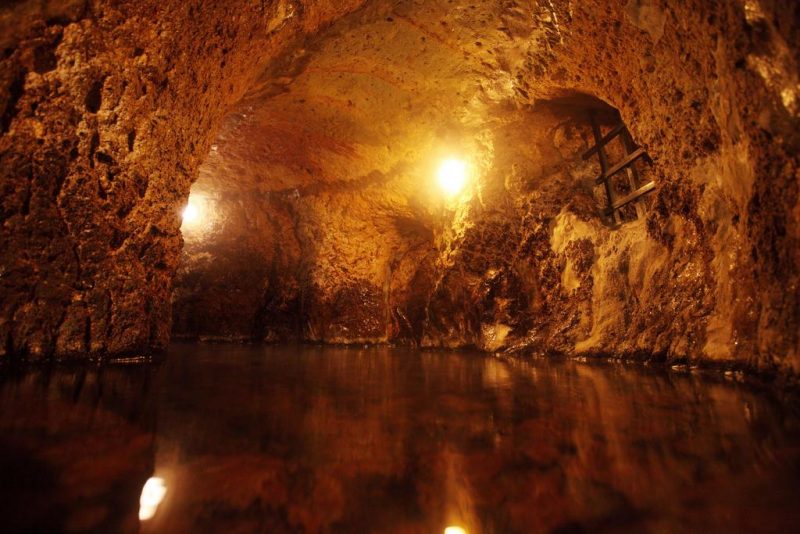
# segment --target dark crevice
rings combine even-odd
[[[133,129],[128,132],[127,137],[128,152],[133,152],[135,143],[136,135],[136,131]]]
[[[95,153],[99,145],[99,132],[94,132],[90,140],[89,153],[88,157],[89,161],[90,168],[95,168],[94,157]]]
[[[23,201],[21,209],[21,214],[26,217],[30,212],[30,205],[32,194],[30,181],[24,193]]]
[[[69,17],[65,16],[57,16],[46,19],[46,26],[66,26],[75,21]]]
[[[112,338],[113,326],[113,321],[110,319],[113,315],[114,309],[113,311],[114,302],[112,294],[110,291],[106,291],[106,297],[108,305],[106,313],[106,325],[103,342],[107,349],[107,347],[109,342]]]
[[[134,173],[133,185],[137,193],[139,198],[143,198],[147,192],[148,186],[148,179],[137,173]]]
[[[125,203],[118,209],[116,213],[119,218],[123,219],[129,214],[133,207],[134,206],[130,203]]]
[[[3,134],[8,132],[11,122],[17,114],[19,110],[17,106],[24,92],[24,85],[27,72],[24,68],[17,73],[12,81],[8,90],[9,94],[5,110],[0,118],[0,130]]]
[[[95,153],[95,157],[97,160],[99,162],[106,165],[113,165],[115,162],[114,158],[110,156],[104,152],[99,151]]]
[[[84,334],[84,341],[83,339],[84,346],[84,350],[88,353],[91,349],[91,320],[87,310],[87,315],[85,319]]]
[[[62,38],[62,34],[60,31],[53,39],[53,41],[49,43],[41,45],[34,50],[34,72],[41,74],[54,70],[57,66],[57,59],[56,50],[61,42]]]
[[[27,184],[24,194],[22,206],[20,211],[23,216],[27,216],[30,212],[30,204],[32,195],[33,179],[34,179],[33,172],[33,168],[31,165],[29,168]]]
[[[76,288],[81,289],[80,282],[83,274],[83,270],[82,263],[80,255],[80,248],[77,242],[73,241],[71,243],[71,248],[74,258],[76,271],[75,276]]]
[[[118,250],[124,243],[127,237],[127,236],[124,232],[120,230],[115,228],[112,235],[111,244],[111,248],[114,250]]]
[[[97,113],[101,107],[102,103],[102,91],[105,79],[106,78],[102,78],[94,82],[87,93],[84,101],[86,109],[91,113]]]

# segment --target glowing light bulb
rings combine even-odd
[[[182,212],[182,222],[185,224],[191,224],[197,221],[200,215],[200,211],[196,205],[190,203],[185,206]]]
[[[445,193],[449,196],[453,196],[459,193],[465,187],[467,180],[467,164],[463,161],[456,159],[448,159],[443,162],[439,168],[438,175],[438,183]]]
[[[444,534],[467,534],[467,530],[463,528],[458,526],[449,526],[444,529]]]
[[[151,519],[155,514],[159,505],[165,496],[167,490],[165,482],[162,478],[156,477],[150,477],[144,485],[140,498],[139,520],[143,521]]]

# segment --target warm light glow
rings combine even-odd
[[[150,477],[147,481],[144,486],[141,494],[140,501],[139,519],[143,521],[151,519],[155,514],[159,505],[163,499],[167,490],[165,482],[162,478],[156,477]]]
[[[192,193],[189,197],[187,203],[181,211],[181,230],[185,237],[192,234],[196,238],[204,231],[208,229],[210,224],[209,220],[214,214],[214,207],[209,198],[202,194]]]
[[[467,534],[467,530],[463,528],[458,526],[449,526],[444,529],[444,534]]]
[[[182,214],[182,222],[185,224],[191,224],[195,222],[199,219],[200,215],[200,209],[191,202],[184,207]]]
[[[441,164],[438,173],[438,183],[447,195],[453,196],[459,193],[465,187],[467,180],[467,164],[463,161],[456,159],[448,159]]]

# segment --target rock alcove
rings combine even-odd
[[[121,2],[17,2],[0,8],[0,128],[0,240],[0,353],[5,357],[116,355],[163,349],[173,337],[277,341],[296,339],[332,343],[398,342],[430,347],[474,346],[489,351],[647,356],[722,363],[795,375],[800,369],[800,204],[798,200],[798,6],[789,0],[728,2],[413,1]],[[593,143],[587,112],[595,109],[607,129],[622,119],[653,161],[639,169],[657,184],[637,216],[616,227],[604,219],[597,163],[580,157]],[[444,197],[434,181],[437,164],[451,156],[468,161],[471,181],[461,195]],[[201,211],[197,221],[180,221],[186,199]]]

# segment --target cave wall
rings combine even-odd
[[[219,149],[208,155],[198,182],[286,196],[302,259],[291,286],[299,289],[299,337],[330,342],[395,341],[445,347],[474,345],[487,350],[662,356],[674,360],[710,360],[796,373],[798,364],[798,144],[797,6],[788,2],[503,2],[456,6],[444,2],[408,3],[371,2],[266,71],[238,108],[251,119],[227,118],[218,137]],[[598,199],[591,190],[592,170],[573,158],[587,147],[585,115],[578,105],[566,118],[552,103],[577,95],[590,95],[616,108],[654,161],[650,171],[657,184],[644,218],[612,230],[598,215]],[[478,175],[473,189],[450,206],[429,188],[436,158],[451,153],[467,154]],[[398,220],[413,229],[409,235],[398,229]]]
[[[181,260],[180,209],[192,185],[219,201],[220,213],[240,213],[196,243],[189,234],[175,295],[177,334],[278,339],[294,337],[331,342],[407,340],[429,346],[477,345],[488,350],[560,351],[583,354],[656,354],[675,359],[735,361],[756,368],[798,372],[800,333],[798,159],[798,5],[779,0],[723,2],[512,0],[474,4],[373,0],[356,12],[357,2],[180,3],[160,2],[18,2],[0,9],[3,51],[0,83],[2,216],[0,350],[3,355],[114,353],[163,347],[169,337],[171,282]],[[549,103],[576,94],[591,95],[616,108],[652,158],[656,187],[646,219],[612,230],[601,222],[583,169],[568,156],[586,140],[578,124],[566,125]],[[468,155],[477,175],[473,188],[450,206],[429,186],[436,162],[451,152]]]
[[[619,15],[619,22],[636,25],[641,31],[621,25],[619,32],[607,31],[618,24],[583,26],[590,21],[575,16],[575,32],[582,36],[601,29],[600,54],[591,55],[574,40],[556,53],[554,66],[582,64],[585,72],[567,72],[563,76],[618,107],[636,136],[652,156],[659,173],[659,186],[642,241],[608,243],[599,250],[601,261],[594,267],[596,319],[591,337],[575,346],[577,350],[631,352],[646,350],[678,358],[745,362],[755,367],[798,371],[798,232],[797,87],[797,51],[789,43],[797,42],[798,6],[790,3],[749,1],[739,4],[690,3],[666,6],[653,2],[629,2]],[[641,70],[625,69],[620,65],[638,65]],[[578,61],[564,62],[562,52]]]
[[[194,191],[190,205],[196,205],[203,215],[196,222],[183,222],[184,247],[173,293],[173,338],[213,340],[292,339],[297,337],[298,304],[297,277],[300,261],[300,249],[293,233],[293,221],[278,199],[257,196],[213,195]],[[279,309],[271,309],[274,303]]]
[[[213,135],[228,106],[240,98],[265,63],[301,35],[318,30],[326,22],[352,9],[358,2],[315,2],[107,1],[56,0],[43,2],[14,2],[0,7],[1,56],[0,63],[0,191],[0,292],[0,355],[35,356],[130,352],[163,348],[169,339],[171,287],[181,248],[179,211]]]
[[[400,293],[409,292],[410,279],[418,270],[418,261],[434,251],[432,228],[425,223],[424,213],[407,200],[414,183],[400,176],[376,178],[351,189],[336,186],[303,188],[259,194],[213,189],[219,185],[202,176],[191,193],[193,198],[207,199],[203,210],[207,215],[197,226],[183,225],[185,244],[173,294],[174,336],[195,339],[287,341],[299,339],[332,343],[381,343],[397,337],[397,301],[404,301]]]

